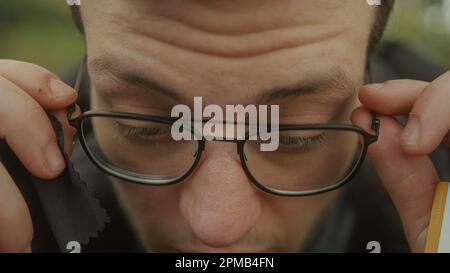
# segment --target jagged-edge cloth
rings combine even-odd
[[[67,252],[66,247],[70,241],[76,241],[84,245],[88,244],[91,238],[96,238],[110,220],[105,209],[101,208],[98,200],[94,198],[86,182],[82,181],[79,174],[75,169],[67,154],[64,151],[64,137],[61,124],[54,116],[49,114],[49,117],[56,134],[58,145],[64,156],[66,164],[66,168],[62,174],[52,181],[43,181],[37,178],[33,178],[33,182],[42,205],[45,214],[59,247],[62,252]]]

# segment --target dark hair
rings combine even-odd
[[[392,10],[395,0],[382,0],[380,5],[379,10],[377,13],[377,18],[376,18],[372,28],[369,42],[368,51],[370,53],[377,49],[378,44],[379,46],[380,40],[381,40]]]
[[[81,8],[77,5],[73,5],[71,6],[70,6],[72,14],[72,19],[73,17],[76,26],[81,33],[84,34],[84,27],[82,21],[80,9]]]
[[[377,47],[382,37],[392,9],[395,0],[381,0],[381,4],[378,8],[379,10],[377,13],[377,18],[376,18],[372,28],[369,42],[368,53],[373,52]],[[71,6],[72,14],[76,25],[80,32],[84,34],[84,26],[83,26],[81,14],[79,6],[73,5],[75,6]]]

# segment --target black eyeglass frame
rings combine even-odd
[[[335,190],[342,187],[351,181],[362,165],[365,159],[369,145],[377,141],[380,125],[380,121],[375,114],[372,120],[371,128],[376,134],[370,134],[363,129],[357,126],[349,124],[310,124],[296,125],[280,124],[278,131],[297,130],[332,130],[351,131],[360,134],[363,138],[363,145],[361,154],[354,166],[347,176],[336,183],[332,185],[313,190],[293,191],[280,190],[267,187],[253,176],[246,163],[247,161],[244,150],[244,146],[249,139],[250,133],[246,134],[244,140],[214,140],[212,141],[233,142],[237,143],[237,152],[240,157],[241,164],[246,174],[255,185],[260,189],[268,193],[280,196],[291,196],[295,197],[315,195]],[[178,177],[172,179],[168,179],[167,182],[158,183],[151,179],[128,175],[123,171],[118,171],[108,164],[103,163],[93,155],[88,146],[83,131],[83,122],[88,119],[96,117],[104,117],[139,120],[164,124],[172,126],[177,119],[165,117],[119,112],[93,111],[88,111],[75,118],[69,118],[69,124],[77,128],[78,136],[81,145],[90,160],[102,171],[107,174],[129,182],[140,184],[158,186],[166,186],[178,183],[190,176],[197,166],[206,147],[206,139],[197,140],[198,147],[195,156],[196,157],[190,168],[185,173]],[[196,133],[192,125],[191,127],[192,133]]]

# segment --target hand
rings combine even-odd
[[[51,179],[57,177],[65,167],[64,160],[56,142],[56,136],[45,111],[50,111],[56,116],[63,126],[65,141],[65,152],[70,153],[75,129],[69,125],[66,116],[66,107],[73,103],[77,97],[75,90],[65,84],[50,72],[38,66],[32,64],[8,60],[0,60],[0,138],[5,140],[26,168],[34,175],[43,179]],[[0,163],[0,252],[30,252],[33,235],[33,229],[30,214],[26,204],[19,190],[1,162]]]
[[[437,172],[428,155],[442,143],[450,144],[450,72],[441,76],[431,83],[411,80],[399,80],[389,81],[382,84],[374,84],[365,86],[360,90],[359,98],[363,106],[359,107],[353,112],[352,119],[354,123],[370,131],[371,111],[380,114],[381,125],[379,141],[371,146],[368,153],[373,162],[382,182],[390,195],[400,215],[408,242],[412,251],[417,252],[424,252],[435,187],[439,181]],[[408,123],[405,128],[391,116],[409,115]]]

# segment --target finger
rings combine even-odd
[[[31,249],[31,243],[33,235],[33,228],[30,213],[26,204],[20,192],[2,164],[0,161],[0,253],[25,252]]]
[[[60,80],[56,75],[41,67],[33,64],[10,60],[0,60],[0,76],[4,77],[18,86],[39,103],[44,108],[48,110],[52,110],[64,108],[74,102],[77,98],[77,94],[75,90]]]
[[[377,113],[388,116],[395,115],[405,115],[409,114],[417,98],[429,84],[427,82],[411,80],[392,80],[394,81],[389,81],[379,84],[372,84],[362,87],[359,93],[359,99],[363,105]]]
[[[379,140],[370,146],[368,153],[376,169],[383,184],[390,195],[401,218],[408,241],[412,250],[420,252],[424,250],[426,236],[431,210],[435,187],[439,179],[433,164],[427,156],[418,156],[405,154],[399,142],[400,136],[403,130],[402,125],[392,118],[385,116],[380,117],[381,122]],[[372,116],[369,110],[364,107],[360,107],[353,112],[351,121],[369,131]]]
[[[76,133],[76,129],[70,125],[68,120],[67,117],[67,109],[63,109],[65,110],[59,110],[51,113],[58,119],[62,127],[64,138],[64,150],[66,154],[70,156],[72,152],[73,144],[73,140]],[[78,116],[80,112],[80,108],[77,106],[76,110],[73,114],[73,118],[74,117]]]
[[[380,85],[370,85],[363,88],[360,93],[360,100],[366,107],[378,113],[386,115],[395,115],[410,114],[408,125],[401,137],[403,149],[408,153],[412,154],[421,155],[429,154],[438,147],[441,142],[450,143],[450,107],[447,106],[450,101],[450,72],[436,79],[436,80],[429,84],[425,82],[405,80],[390,81]]]
[[[450,72],[438,78],[425,88],[423,92],[417,97],[413,107],[406,127],[401,137],[402,146],[405,151],[412,154],[423,155],[431,153],[444,141],[450,130]]]
[[[0,77],[0,138],[5,139],[8,144],[24,165],[31,173],[38,177],[45,179],[50,179],[55,177],[65,168],[65,163],[56,142],[56,137],[47,115],[37,102],[16,85]]]

